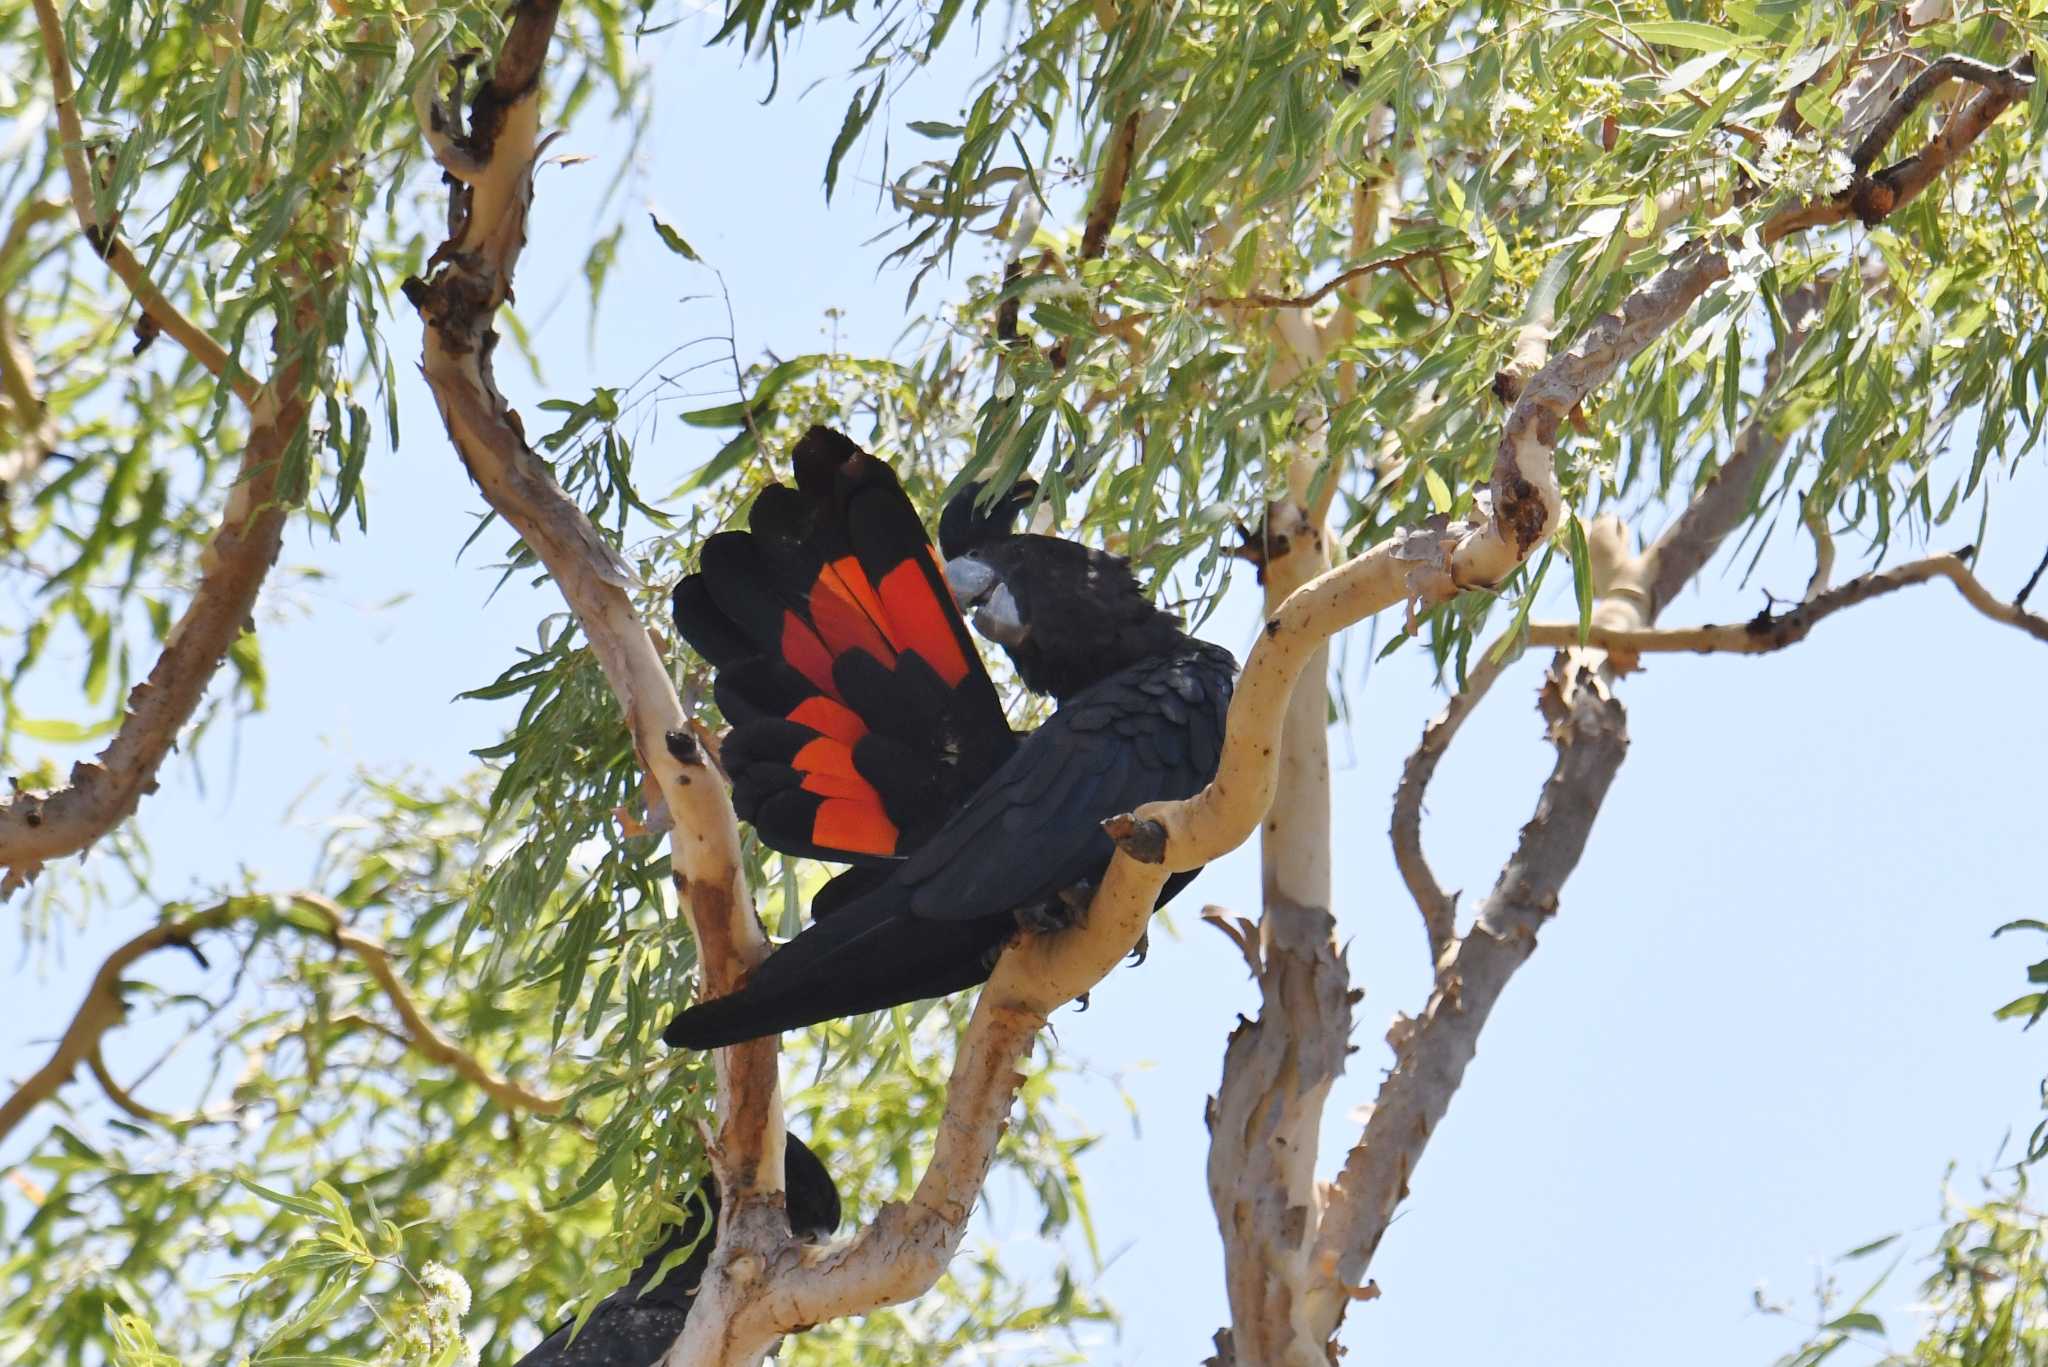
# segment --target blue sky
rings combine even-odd
[[[2038,702],[2048,651],[1973,614],[1946,586],[1933,584],[1838,615],[1796,649],[1761,659],[1663,657],[1625,685],[1633,748],[1538,954],[1510,987],[1372,1271],[1385,1295],[1354,1310],[1343,1339],[1358,1360],[1764,1363],[1794,1343],[1801,1323],[1756,1313],[1754,1287],[1809,1317],[1814,1276],[1833,1255],[1893,1230],[1932,1236],[1948,1166],[1962,1194],[2038,1116],[2042,1041],[1989,1014],[2021,989],[2033,945],[1987,938],[2002,920],[2047,912],[2037,873],[2048,721]],[[267,887],[300,883],[353,768],[455,776],[510,718],[503,707],[451,699],[490,677],[559,602],[550,589],[511,584],[492,596],[497,530],[457,558],[480,506],[416,378],[402,373],[404,442],[370,467],[372,535],[334,543],[295,528],[284,563],[323,571],[267,638],[272,708],[201,748],[204,788],[181,758],[142,817],[167,891],[247,875]],[[1092,1073],[1070,1092],[1081,1121],[1105,1137],[1083,1162],[1107,1261],[1095,1284],[1125,1315],[1121,1333],[1092,1340],[1094,1362],[1177,1365],[1200,1359],[1222,1318],[1220,1260],[1204,1185],[1201,1111],[1235,1015],[1256,1001],[1234,948],[1194,920],[1204,902],[1256,910],[1256,855],[1241,850],[1185,893],[1147,963],[1109,978],[1086,1013],[1057,1016],[1058,1045]],[[819,182],[855,49],[849,31],[815,37],[785,62],[781,99],[763,108],[768,72],[678,40],[670,49],[638,187],[724,277],[742,357],[817,349],[831,327],[853,352],[887,351],[902,331],[905,273],[879,273],[878,145],[866,146],[828,208]],[[1359,987],[1355,1055],[1327,1110],[1322,1171],[1332,1174],[1386,1063],[1385,1025],[1422,1002],[1428,971],[1419,920],[1394,873],[1384,831],[1398,765],[1441,700],[1416,652],[1363,671],[1357,647],[1345,679],[1353,725],[1335,735],[1338,917]],[[521,407],[633,376],[675,344],[726,330],[716,283],[663,250],[637,214],[591,351],[580,305],[580,250],[618,150],[595,119],[557,145],[595,162],[542,172],[521,293],[544,349],[548,387],[500,362]],[[1532,703],[1541,660],[1524,660],[1468,725],[1432,790],[1425,838],[1441,880],[1477,904],[1527,817],[1550,759]],[[145,923],[147,908],[109,912],[24,962],[32,1010],[0,1033],[0,1067],[16,1078],[40,1060],[104,950]],[[1994,590],[2013,591],[2048,541],[2048,480],[2031,464],[1998,493],[1982,568]],[[1804,548],[1781,536],[1747,589],[1720,562],[1667,615],[1667,623],[1740,619],[1805,582]],[[908,119],[951,117],[980,59],[962,49],[884,106],[902,165]],[[641,449],[643,486],[659,489],[707,457],[716,439],[668,425],[665,443]],[[1206,633],[1242,653],[1258,610],[1248,571]],[[1035,1259],[1031,1226],[1008,1200],[969,1235]],[[1906,1315],[1916,1275],[1907,1267],[1877,1300],[1881,1313]]]

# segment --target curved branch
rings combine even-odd
[[[29,1112],[52,1096],[74,1075],[79,1065],[97,1056],[103,1035],[122,1020],[126,1012],[121,987],[125,970],[144,956],[166,947],[189,947],[196,933],[224,925],[236,915],[232,905],[224,904],[185,917],[157,924],[116,948],[97,970],[85,996],[48,1060],[0,1105],[0,1142],[5,1139]]]
[[[33,0],[50,80],[73,208],[86,240],[128,288],[140,307],[161,332],[170,336],[205,369],[230,387],[243,404],[253,412],[258,404],[259,384],[203,329],[186,317],[158,288],[138,258],[111,227],[101,221],[71,76],[70,60],[54,0]]]
[[[1883,111],[1851,154],[1851,164],[1859,174],[1866,172],[1881,155],[1906,118],[1943,85],[1954,79],[1969,82],[2012,101],[2026,93],[2027,84],[2024,71],[1996,67],[1967,57],[1951,54],[1937,59],[1920,72]]]
[[[1421,740],[1406,760],[1391,804],[1390,837],[1397,869],[1421,913],[1433,965],[1441,963],[1445,952],[1455,938],[1457,893],[1445,894],[1429,865],[1421,841],[1421,822],[1424,797],[1439,763],[1465,721],[1480,704],[1508,666],[1521,656],[1523,643],[1510,648],[1505,637],[1484,648],[1480,664],[1469,672],[1466,685],[1448,700],[1443,710],[1425,726]]]
[[[227,654],[247,626],[263,581],[278,556],[288,509],[276,495],[283,455],[306,418],[310,399],[299,383],[299,363],[293,362],[258,394],[251,411],[255,422],[243,448],[236,481],[219,527],[200,558],[201,577],[147,678],[131,690],[119,731],[94,760],[74,764],[65,787],[50,791],[17,790],[0,799],[0,899],[27,884],[47,861],[80,852],[135,811],[143,795],[156,791],[158,771]]]
[[[564,1098],[531,1091],[497,1073],[451,1040],[421,1011],[382,942],[348,928],[344,911],[337,903],[315,892],[294,893],[292,900],[327,920],[333,942],[357,960],[382,990],[405,1027],[395,1036],[419,1056],[449,1068],[509,1111],[523,1111],[546,1116],[560,1115],[566,1103]]]

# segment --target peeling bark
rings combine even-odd
[[[1313,1243],[1321,1208],[1316,1177],[1318,1127],[1328,1095],[1348,1055],[1353,995],[1331,912],[1331,819],[1327,725],[1328,648],[1312,652],[1293,690],[1281,728],[1275,796],[1261,828],[1262,906],[1255,947],[1244,945],[1262,996],[1258,1019],[1240,1021],[1225,1050],[1220,1087],[1205,1111],[1211,1138],[1206,1179],[1222,1238],[1231,1324],[1217,1335],[1216,1364],[1249,1363],[1318,1367],[1327,1361],[1309,1312]],[[1291,461],[1289,499],[1267,509],[1261,570],[1269,616],[1277,612],[1291,593],[1327,569],[1326,532],[1303,501],[1320,442]]]

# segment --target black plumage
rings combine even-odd
[[[1023,926],[1040,930],[1069,923],[1115,852],[1100,823],[1148,802],[1191,797],[1215,773],[1236,666],[1227,652],[1192,638],[1146,599],[1123,559],[1070,541],[1009,530],[1030,499],[1014,489],[982,508],[972,487],[954,499],[940,521],[949,582],[982,631],[1003,645],[1027,686],[1061,702],[1048,722],[1010,746],[980,734],[978,754],[1004,756],[963,799],[955,797],[962,768],[920,783],[915,758],[934,749],[908,738],[909,767],[893,774],[861,765],[905,836],[886,860],[841,876],[814,902],[811,926],[768,958],[738,992],[683,1011],[664,1034],[670,1044],[702,1049],[960,990],[986,980],[998,951]],[[715,665],[724,621],[700,633],[678,592],[678,624]],[[707,561],[710,597],[736,595]],[[926,795],[901,812],[888,804],[891,791]],[[1169,880],[1161,903],[1189,880],[1191,872]],[[897,548],[905,562],[929,554],[920,546]],[[740,748],[750,758],[770,748],[748,739]],[[851,690],[840,690],[843,702],[862,710]],[[830,528],[822,511],[811,524]]]
[[[517,1363],[517,1367],[651,1367],[681,1334],[716,1242],[719,1196],[716,1183],[708,1177],[685,1204],[688,1214],[639,1265],[624,1287],[606,1296],[572,1338],[573,1321],[561,1325]],[[792,1134],[785,1145],[785,1197],[793,1235],[803,1242],[823,1242],[837,1229],[841,1216],[840,1198],[829,1173],[813,1152]],[[682,1249],[692,1250],[654,1286],[664,1260]]]

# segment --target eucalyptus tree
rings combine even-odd
[[[638,423],[655,391],[631,385],[521,415],[493,372],[550,129],[616,116],[630,132],[658,95],[631,54],[672,16],[526,0],[480,6],[0,6],[13,145],[0,253],[9,564],[39,585],[38,615],[17,625],[4,744],[27,767],[37,744],[107,741],[66,775],[25,767],[0,822],[8,887],[37,898],[82,875],[70,859],[127,827],[171,745],[215,706],[261,702],[252,608],[285,526],[300,516],[339,535],[368,535],[361,472],[419,369],[457,455],[514,537],[509,571],[559,589],[573,615],[477,691],[521,706],[469,786],[423,794],[386,784],[316,885],[176,906],[108,961],[45,1067],[5,1104],[1,1135],[84,1070],[126,1115],[118,1147],[60,1124],[17,1172],[3,1333],[61,1358],[173,1361],[210,1348],[255,1360],[504,1360],[570,1303],[618,1286],[707,1163],[725,1196],[715,1251],[673,1362],[937,1360],[1106,1313],[1061,1280],[1044,1304],[995,1262],[956,1255],[999,1161],[1035,1190],[1050,1227],[1084,1209],[1042,1029],[1134,946],[1162,880],[1261,835],[1263,901],[1255,916],[1219,912],[1262,1003],[1256,1019],[1218,1023],[1209,1197],[1225,1254],[1216,1361],[1323,1362],[1505,986],[1530,960],[1627,751],[1625,681],[1659,650],[1751,654],[1801,643],[1828,616],[1910,585],[1946,580],[1961,606],[2048,644],[2048,621],[1979,580],[1970,553],[1909,556],[1839,580],[1836,546],[1912,546],[1966,519],[2040,439],[2044,97],[2033,73],[2048,23],[2016,6],[1030,1],[1004,13],[942,0],[926,7],[733,0],[719,37],[778,65],[811,26],[852,17],[871,35],[837,128],[819,130],[826,193],[871,138],[896,155],[889,94],[909,70],[971,34],[1003,56],[954,120],[904,129],[927,154],[886,178],[912,283],[912,341],[890,358],[829,353],[765,360],[687,421],[731,435],[677,490],[652,495]],[[1037,516],[1201,600],[1239,559],[1263,584],[1267,616],[1234,702],[1221,775],[1187,803],[1151,804],[1112,824],[1120,849],[1083,925],[1019,938],[973,1001],[756,1042],[708,1058],[668,1057],[652,1033],[686,993],[731,987],[788,930],[816,871],[769,858],[736,825],[701,664],[663,626],[662,592],[816,420],[848,426],[931,508],[967,478],[1040,480]],[[1356,1141],[1339,1162],[1318,1163],[1323,1108],[1346,1061],[1357,994],[1332,912],[1331,839],[1383,813],[1332,812],[1329,795],[1329,641],[1392,609],[1394,645],[1429,652],[1451,691],[1398,776],[1390,829],[1434,987],[1389,1033],[1390,1065]],[[1557,761],[1492,892],[1462,912],[1421,843],[1423,799],[1438,762],[1513,659],[1552,651],[1538,699]],[[208,1004],[225,1070],[186,1114],[154,1113],[109,1074],[100,1037],[120,1021],[131,966],[157,949],[216,945],[237,963],[236,989]],[[1739,624],[1671,626],[1662,614],[1730,539],[1812,539],[1806,594]],[[785,1120],[861,1191],[854,1233],[822,1250],[793,1241],[780,1202]],[[81,721],[23,722],[18,698],[70,632],[86,644]],[[1570,576],[1576,620],[1539,620],[1546,575]]]

